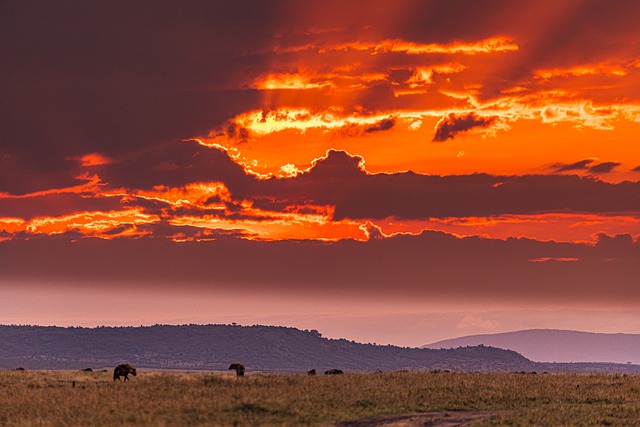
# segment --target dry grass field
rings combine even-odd
[[[185,426],[195,425],[238,426],[359,425],[412,425],[385,416],[397,414],[455,411],[490,411],[465,426],[637,426],[640,419],[640,376],[630,375],[528,374],[490,373],[436,373],[400,372],[349,374],[333,376],[281,375],[251,374],[238,381],[233,373],[189,373],[141,372],[129,382],[113,382],[111,372],[47,371],[0,371],[0,426],[110,426],[114,425]]]

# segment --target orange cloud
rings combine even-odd
[[[252,111],[241,114],[232,119],[233,124],[248,131],[249,138],[262,136],[273,133],[293,130],[303,133],[309,130],[318,129],[326,131],[357,126],[362,126],[366,132],[372,132],[374,128],[379,127],[381,122],[387,122],[390,118],[390,114],[363,115],[358,113],[346,114],[338,109],[316,112],[306,109],[281,108],[267,111]],[[415,117],[416,113],[400,113],[400,118],[411,120]],[[212,142],[224,134],[219,131],[215,131],[209,136],[214,138]],[[204,140],[204,144],[208,145],[210,141]]]
[[[213,209],[215,208],[220,209],[225,209],[225,202],[231,202],[231,195],[225,184],[218,182],[200,182],[198,183],[192,183],[179,188],[162,186],[156,186],[150,190],[133,190],[128,192],[123,190],[116,190],[104,193],[105,196],[112,196],[124,197],[128,199],[138,198],[148,200],[153,200],[168,204],[175,208],[188,206],[191,207]]]
[[[333,86],[331,82],[327,80],[321,80],[309,77],[299,73],[280,73],[278,74],[269,74],[260,78],[255,81],[254,86],[255,87],[261,90],[288,89],[319,89]]]
[[[366,235],[362,228],[362,222],[347,220],[336,221],[332,219],[334,209],[323,207],[316,212],[275,212],[262,210],[248,206],[241,213],[250,216],[237,219],[211,215],[195,216],[178,216],[171,218],[168,222],[175,226],[187,226],[215,230],[234,231],[253,240],[281,240],[285,239],[306,240],[318,240],[335,241],[347,238],[361,240],[366,240]]]
[[[425,67],[416,67],[410,78],[405,82],[413,89],[424,86],[434,84],[433,78],[434,74],[454,74],[463,71],[466,67],[461,64],[452,63],[450,64],[444,64]]]
[[[493,128],[497,125],[500,126],[499,117],[495,116],[484,117],[471,112],[470,113],[460,114],[451,113],[441,118],[436,125],[435,134],[433,141],[442,142],[454,138],[457,134],[474,130],[484,130]]]
[[[394,106],[373,112],[360,109],[329,108],[321,109],[283,107],[266,110],[254,110],[239,114],[222,127],[199,139],[203,145],[223,148],[249,172],[263,176],[290,176],[298,169],[308,167],[310,158],[317,157],[330,148],[344,149],[364,155],[378,172],[390,172],[408,169],[424,173],[433,173],[433,163],[426,167],[428,159],[418,162],[418,158],[403,150],[388,151],[390,147],[402,146],[414,153],[421,152],[423,143],[449,135],[449,139],[474,141],[476,137],[496,137],[500,131],[500,151],[483,150],[485,158],[496,158],[495,161],[478,164],[474,154],[479,147],[460,147],[452,153],[440,149],[439,155],[448,155],[453,161],[457,154],[465,151],[464,162],[450,163],[448,169],[461,173],[460,166],[469,165],[468,172],[480,171],[522,174],[536,170],[542,172],[545,164],[575,161],[574,155],[589,157],[606,155],[601,150],[593,151],[597,140],[603,137],[594,132],[589,134],[592,143],[581,151],[558,156],[557,150],[562,144],[552,144],[551,140],[562,134],[562,138],[571,138],[564,125],[583,130],[609,131],[626,127],[630,138],[636,123],[640,124],[640,105],[632,102],[598,103],[582,99],[570,91],[550,90],[534,92],[529,89],[506,94],[496,99],[482,100],[469,91],[458,93],[450,106],[445,105],[422,109],[405,108]],[[527,158],[512,158],[508,165],[501,159],[500,152],[516,150],[511,145],[522,139],[524,130],[545,136],[537,144],[556,147],[552,151],[542,148]],[[448,127],[437,126],[437,121],[449,116],[459,117],[477,117],[476,121],[462,131],[441,133]],[[628,158],[636,167],[640,160],[621,130],[617,135],[623,145],[618,144],[612,148],[620,147],[613,158]],[[384,132],[364,132],[365,128],[374,129],[390,118],[395,124]],[[344,137],[365,137],[371,142],[355,144]],[[440,166],[434,165],[439,173],[450,173]],[[235,129],[233,133],[225,132],[228,127]],[[514,127],[520,129],[511,136]],[[522,169],[523,163],[528,163],[527,169]],[[623,164],[617,171],[625,169]]]
[[[155,223],[159,221],[159,217],[155,215],[144,214],[140,208],[135,208],[121,211],[99,212],[84,212],[58,217],[44,217],[36,218],[28,222],[26,226],[26,231],[33,234],[58,234],[72,231],[76,231],[84,235],[88,235],[102,237],[107,237],[107,233],[111,232],[120,228],[125,227],[118,235],[132,235],[136,234],[134,228],[127,228],[136,225]]]
[[[591,75],[601,75],[622,77],[627,75],[628,71],[624,67],[618,66],[614,66],[603,64],[599,64],[595,65],[583,65],[566,68],[542,69],[536,70],[534,73],[534,77],[538,79],[548,80],[557,77],[575,77]]]
[[[15,233],[20,231],[24,231],[26,228],[26,222],[21,218],[11,218],[5,217],[0,219],[0,232],[11,233]]]
[[[456,99],[456,106],[418,110],[399,107],[379,110],[375,115],[356,110],[349,112],[337,107],[314,111],[308,108],[298,108],[284,107],[267,110],[255,110],[242,113],[232,118],[226,128],[233,128],[233,133],[218,129],[210,134],[207,144],[215,143],[228,148],[226,142],[219,140],[221,136],[241,141],[283,131],[292,130],[304,133],[309,130],[318,129],[326,131],[343,127],[370,126],[389,117],[395,117],[401,121],[405,121],[413,129],[420,126],[414,124],[429,117],[449,117],[452,113],[456,117],[475,117],[483,123],[475,122],[468,129],[481,127],[487,130],[486,134],[493,135],[496,129],[507,130],[509,123],[519,120],[538,120],[546,124],[568,123],[580,127],[608,130],[612,129],[616,121],[627,120],[640,122],[640,104],[630,102],[598,104],[591,100],[579,98],[575,93],[562,90],[547,90],[536,92],[523,90],[511,91],[496,99],[481,102],[474,94],[475,89],[462,92],[439,90],[441,94]],[[417,69],[407,81],[408,90],[398,89],[394,90],[395,95],[422,93],[421,85],[428,85],[431,78],[428,69]],[[455,67],[449,67],[448,71],[455,72]]]
[[[376,42],[351,42],[339,44],[321,45],[310,44],[283,48],[279,47],[274,50],[277,52],[298,52],[306,50],[315,50],[321,53],[332,51],[344,51],[349,50],[364,51],[368,51],[372,54],[386,53],[390,52],[397,53],[404,53],[408,55],[443,54],[454,54],[473,55],[486,53],[515,51],[520,48],[511,38],[504,36],[496,36],[474,42],[455,42],[446,44],[432,43],[420,43],[397,39],[387,39]]]
[[[293,89],[298,90],[321,89],[331,88],[332,89],[346,89],[361,88],[371,83],[387,80],[388,76],[386,73],[365,73],[361,74],[353,73],[324,73],[302,72],[291,72],[289,73],[270,73],[256,79],[250,86],[262,90]]]
[[[592,100],[580,98],[578,94],[562,90],[546,90],[532,93],[515,93],[485,103],[481,103],[471,97],[471,102],[475,102],[478,110],[486,114],[493,114],[501,116],[510,121],[523,120],[538,120],[546,124],[558,124],[567,123],[579,128],[590,128],[602,130],[612,130],[615,126],[615,122],[626,120],[640,123],[640,103],[630,102],[596,103]]]
[[[40,197],[56,194],[74,193],[78,194],[87,193],[93,193],[99,191],[99,189],[103,184],[97,175],[83,174],[85,175],[78,176],[77,179],[87,181],[86,183],[75,186],[62,188],[53,189],[35,192],[20,195],[16,195],[0,192],[0,199],[22,199]]]
[[[520,47],[508,37],[498,36],[470,43],[458,42],[447,44],[438,44],[434,43],[424,44],[403,41],[401,40],[385,40],[375,46],[374,52],[403,52],[410,55],[425,54],[459,54],[472,55],[484,53],[503,52],[516,51]]]
[[[109,164],[113,162],[113,160],[106,156],[100,153],[90,153],[82,156],[73,158],[73,159],[78,161],[82,167],[96,166]]]

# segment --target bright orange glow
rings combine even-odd
[[[282,89],[315,89],[329,87],[333,85],[328,81],[312,82],[307,78],[299,74],[271,74],[264,77],[255,82],[255,86],[259,89],[265,90]]]
[[[368,51],[372,54],[377,54],[390,52],[403,53],[410,55],[441,54],[456,54],[473,55],[485,53],[517,51],[519,47],[514,41],[507,37],[501,36],[497,36],[474,42],[469,43],[461,42],[455,42],[447,44],[429,43],[423,44],[397,39],[389,39],[371,43],[363,42],[353,42],[327,46],[307,45],[283,48],[277,48],[275,52],[298,52],[306,50],[316,50],[320,53],[331,51],[343,51],[347,50]]]
[[[105,233],[109,232],[123,226],[132,226],[144,224],[150,224],[159,221],[159,217],[143,213],[140,209],[128,209],[130,210],[105,212],[84,212],[58,217],[46,217],[36,218],[28,222],[25,230],[34,234],[58,234],[74,230],[86,235],[101,237],[106,237]],[[121,236],[126,235],[136,235],[135,229],[130,228],[116,234]],[[115,237],[113,234],[108,237]]]
[[[90,166],[95,166],[104,165],[112,163],[112,159],[109,158],[99,153],[90,153],[75,159],[79,161],[81,166],[85,167]]]
[[[255,218],[241,219],[233,219],[209,215],[197,216],[177,216],[169,221],[173,226],[189,226],[214,230],[236,231],[248,238],[259,240],[307,239],[333,241],[348,238],[360,240],[366,240],[366,235],[360,227],[362,223],[355,221],[333,221],[331,212],[312,214],[303,214],[294,212],[277,213],[259,210],[252,208],[245,212],[251,215]]]
[[[361,88],[371,83],[386,80],[389,75],[382,73],[367,73],[361,74],[339,73],[329,73],[325,74],[317,73],[271,73],[265,76],[258,78],[252,85],[261,90],[292,89],[301,90],[330,88],[334,90],[339,89],[348,89]]]
[[[103,193],[103,195],[111,197],[138,198],[149,200],[154,200],[169,204],[175,207],[187,206],[212,209],[213,208],[222,209],[226,208],[224,202],[231,202],[231,195],[229,191],[223,183],[214,182],[212,183],[192,183],[180,188],[171,188],[163,186],[157,186],[148,191],[142,190],[136,190],[131,192],[127,192],[123,190],[117,190]],[[216,202],[211,201],[216,198]]]
[[[434,74],[451,74],[463,71],[466,67],[461,64],[444,64],[428,67],[419,67],[415,68],[414,72],[406,82],[412,89],[428,85],[434,84],[433,78]]]
[[[0,218],[0,232],[11,233],[15,233],[19,231],[24,231],[26,228],[26,223],[23,219],[19,218]]]
[[[543,79],[547,80],[556,77],[582,76],[591,75],[596,75],[600,74],[608,76],[626,76],[628,73],[625,68],[618,66],[609,66],[602,64],[598,65],[586,65],[567,68],[545,69],[537,70],[534,75],[537,78]]]
[[[448,54],[459,54],[473,55],[483,53],[517,51],[519,46],[510,39],[506,37],[493,37],[474,43],[468,43],[458,42],[445,45],[435,44],[423,44],[407,42],[399,40],[386,40],[376,46],[374,52],[404,52],[410,55],[423,54],[433,54],[437,53]]]
[[[319,113],[315,113],[307,109],[295,109],[283,108],[270,111],[253,111],[241,114],[232,120],[234,124],[249,131],[249,135],[253,138],[279,132],[292,130],[303,133],[312,130],[328,131],[353,126],[371,126],[395,116],[388,114],[382,114],[369,116],[355,115],[346,115],[338,110],[330,110]],[[218,141],[223,141],[218,145],[225,146],[224,140],[219,137],[222,133],[216,132],[211,135],[209,140],[201,138],[202,144],[209,145]],[[419,117],[420,112],[405,112],[397,117],[412,122]]]
[[[640,153],[635,147],[633,136],[640,128],[640,104],[614,104],[599,106],[587,101],[571,100],[571,96],[563,92],[546,92],[531,94],[517,92],[482,104],[470,95],[465,100],[470,107],[427,110],[388,110],[372,115],[334,110],[315,112],[311,110],[282,108],[265,112],[256,110],[242,114],[231,120],[234,124],[247,130],[248,139],[240,142],[217,130],[205,138],[200,138],[203,144],[214,147],[224,147],[251,171],[260,174],[290,176],[293,170],[306,168],[311,158],[318,157],[331,148],[339,148],[365,156],[369,172],[395,172],[409,169],[419,173],[434,174],[469,173],[478,172],[520,174],[546,172],[545,168],[556,162],[572,163],[583,158],[595,157],[606,160],[619,161],[623,159],[628,163],[606,179],[631,179],[632,175],[617,175],[640,164]],[[493,118],[488,126],[476,127],[454,135],[453,142],[435,146],[428,142],[433,139],[438,122],[446,113],[464,115],[474,111],[482,117]],[[382,132],[365,132],[365,129],[390,118],[395,118],[395,126]],[[581,129],[580,144],[571,143],[575,129]],[[565,149],[556,142],[556,138],[564,138],[572,148]],[[615,146],[603,146],[597,143],[604,139],[616,141]],[[304,134],[305,144],[299,144],[300,134]],[[527,155],[517,155],[522,150],[527,151]],[[525,140],[535,145],[518,143]]]

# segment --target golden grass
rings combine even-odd
[[[503,410],[507,411],[471,424],[475,426],[593,426],[598,425],[637,426],[640,419],[640,376],[630,375],[529,374],[485,373],[433,373],[401,372],[350,374],[334,376],[280,375],[253,374],[236,381],[235,374],[143,372],[126,383],[112,381],[112,372],[43,371],[0,371],[0,426],[101,426],[124,425],[175,426],[265,426],[330,425],[342,420],[351,420],[389,414],[451,410]]]

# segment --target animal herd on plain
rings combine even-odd
[[[136,368],[128,364],[119,364],[114,370],[113,377],[114,381],[118,380],[122,377],[124,382],[129,381],[129,375],[135,376],[137,375]],[[235,370],[237,378],[244,377],[245,371],[245,366],[238,363],[234,363],[229,366],[228,370]],[[331,369],[326,371],[325,370],[325,375],[338,375],[345,373],[339,369]],[[316,375],[316,369],[312,369],[307,372],[308,375]],[[89,371],[89,368],[84,370]]]

